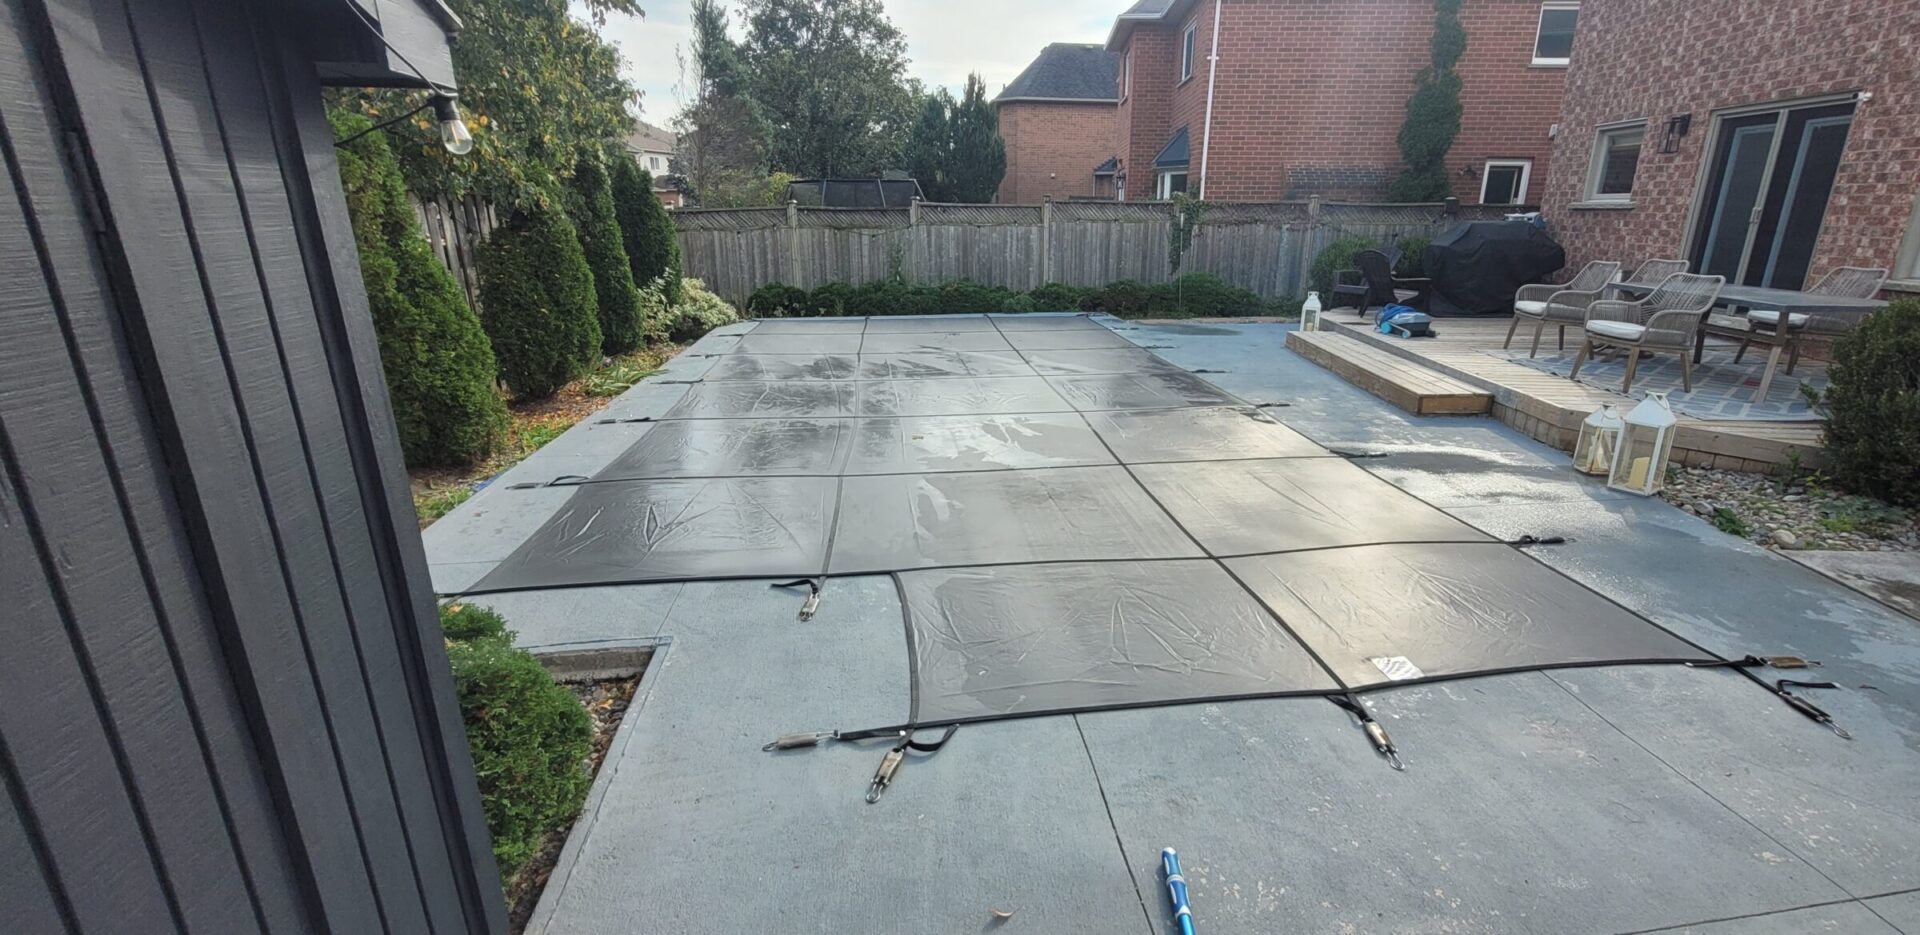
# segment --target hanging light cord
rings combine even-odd
[[[334,145],[337,147],[345,145],[370,134],[394,125],[411,117],[433,106],[435,100],[430,97],[427,101],[409,111],[376,124],[342,139],[335,140]]]

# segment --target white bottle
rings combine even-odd
[[[1319,331],[1319,322],[1322,309],[1321,300],[1318,291],[1310,291],[1303,303],[1299,331]]]

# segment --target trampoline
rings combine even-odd
[[[900,595],[913,691],[898,725],[782,739],[778,746],[801,746],[826,738],[888,737],[916,750],[915,730],[1000,718],[1248,697],[1327,695],[1360,718],[1376,748],[1399,766],[1391,742],[1353,695],[1388,686],[1521,670],[1608,664],[1730,664],[1749,676],[1762,661],[1721,659],[1538,561],[1402,491],[1084,315],[771,320],[701,347],[719,360],[623,453],[577,486],[564,508],[465,594],[684,580],[773,579],[808,590],[804,620],[835,576],[890,575]],[[1785,683],[1761,683],[1810,717],[1830,723]]]

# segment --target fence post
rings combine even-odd
[[[1041,209],[1040,251],[1042,259],[1042,284],[1054,281],[1053,272],[1054,263],[1051,248],[1054,206],[1051,196],[1047,194],[1044,198]]]
[[[800,238],[798,224],[798,209],[797,200],[790,198],[786,204],[787,236],[787,247],[790,277],[793,281],[788,284],[802,288],[809,288],[801,281],[800,258]]]
[[[1308,220],[1297,247],[1295,267],[1297,271],[1295,291],[1303,291],[1309,280],[1310,264],[1313,258],[1310,254],[1311,244],[1319,227],[1322,203],[1319,195],[1310,195],[1307,207]]]
[[[909,227],[913,227],[919,224],[920,211],[922,198],[917,195],[910,200],[909,209]]]

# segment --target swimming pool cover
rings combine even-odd
[[[762,321],[736,340],[718,341],[714,362],[628,449],[575,489],[567,505],[468,593],[674,580],[892,575],[901,596],[915,692],[908,722],[919,725],[1207,699],[1345,692],[1463,675],[1614,662],[1716,661],[1717,657],[1328,451],[1253,407],[1082,315],[910,317]]]

